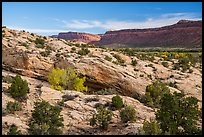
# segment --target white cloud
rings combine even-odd
[[[37,29],[27,28],[19,27],[11,26],[7,26],[8,28],[18,30],[23,30],[34,33],[57,33],[62,32],[66,32],[69,30],[65,30],[51,29]]]
[[[156,18],[147,18],[146,20],[142,21],[126,21],[112,20],[108,20],[104,22],[96,20],[72,20],[68,21],[56,19],[59,21],[65,24],[64,27],[70,29],[85,29],[96,28],[100,28],[108,30],[130,29],[138,29],[151,28],[160,27],[168,25],[171,25],[177,22],[182,19],[195,20],[201,20],[201,18],[196,18],[196,16],[192,13],[170,13],[166,14],[163,14]]]

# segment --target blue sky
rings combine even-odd
[[[137,29],[159,27],[173,24],[182,19],[198,20],[202,20],[202,2],[2,2],[2,25],[6,26],[13,29],[24,30],[35,33],[43,35],[49,35],[58,34],[59,32],[63,32],[74,31],[91,33],[96,34],[104,33],[109,30],[132,29]]]

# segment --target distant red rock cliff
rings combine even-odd
[[[60,33],[57,35],[50,36],[52,37],[59,38],[67,40],[74,40],[87,43],[91,42],[98,41],[100,40],[100,36],[98,35],[91,34],[87,33],[73,32],[67,32],[63,33]]]
[[[100,41],[95,42],[91,42],[97,45],[104,45],[112,47],[120,47],[118,46],[127,47],[176,47],[197,48],[202,48],[202,21],[194,21],[182,20],[177,23],[173,25],[158,28],[142,29],[130,29],[114,31],[109,31],[104,34],[101,38]]]
[[[64,33],[59,33],[59,35],[52,37],[62,38],[62,39],[79,41],[91,44],[100,45],[111,47],[159,47],[180,48],[202,48],[202,21],[181,20],[175,24],[158,28],[138,29],[129,29],[114,31],[108,31],[104,34],[100,34],[96,35],[85,33],[72,32]]]

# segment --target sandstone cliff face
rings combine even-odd
[[[170,47],[179,48],[177,47],[185,48],[183,47],[192,48],[201,48],[202,46],[202,21],[191,21],[181,20],[176,24],[159,28],[141,29],[131,29],[115,31],[109,31],[104,34],[99,41],[95,42],[90,42],[99,45],[104,45],[110,47]]]
[[[54,35],[51,37],[58,38],[68,40],[75,40],[77,41],[86,43],[98,41],[100,40],[100,36],[98,35],[91,34],[87,33],[71,32],[66,32],[68,33],[59,33],[58,35]]]
[[[75,32],[59,33],[58,35],[54,35],[51,37],[55,38],[59,38],[67,40],[74,40],[91,44],[100,45],[102,45],[108,47],[160,47],[179,48],[177,47],[184,48],[201,48],[202,46],[202,21],[197,21],[181,20],[177,23],[169,26],[160,27],[160,28],[138,29],[129,29],[114,31],[108,31],[104,34],[93,35],[93,34]]]

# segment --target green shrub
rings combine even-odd
[[[128,121],[132,121],[131,122],[135,120],[136,116],[136,111],[133,106],[126,106],[122,111],[121,109],[120,116],[123,123],[127,123]]]
[[[21,130],[18,130],[18,127],[16,125],[12,124],[9,128],[9,130],[7,134],[8,135],[22,135]]]
[[[39,53],[44,57],[48,57],[50,55],[51,51],[50,50],[46,50],[42,52]]]
[[[118,109],[122,108],[124,104],[123,105],[123,101],[121,97],[117,95],[113,97],[112,98],[112,103],[115,108]]]
[[[50,105],[48,102],[44,101],[40,102],[35,102],[34,110],[32,112],[32,117],[29,122],[29,126],[28,133],[32,135],[57,135],[62,134],[61,128],[64,126],[63,123],[63,118],[60,114],[61,110],[59,107]]]
[[[16,102],[11,102],[11,101],[7,103],[6,110],[8,113],[12,113],[12,115],[15,111],[19,111],[22,110],[22,106],[21,103],[14,101]]]
[[[162,64],[163,66],[168,68],[168,62],[163,61]]]
[[[112,61],[112,58],[108,56],[104,56],[106,57],[104,59],[108,61]]]
[[[23,46],[27,48],[27,50],[29,46],[25,43],[24,42],[20,44],[22,45],[20,46]]]
[[[150,119],[150,122],[145,120],[143,123],[143,127],[139,129],[139,134],[142,135],[161,135],[162,131],[160,128],[160,126],[157,121],[153,120]]]
[[[76,48],[74,47],[71,48],[71,53],[74,53],[76,50]]]
[[[129,48],[124,48],[126,49],[122,49],[122,52],[127,55],[130,56],[134,56],[135,55],[135,51],[133,49]]]
[[[152,107],[154,106],[155,107],[159,107],[160,105],[160,100],[165,93],[169,93],[170,91],[170,89],[166,86],[167,85],[159,81],[156,81],[146,87],[146,91],[145,96],[146,94],[147,103],[146,101],[147,105],[148,105]]]
[[[86,55],[91,52],[87,49],[89,48],[80,48],[82,49],[78,51],[78,54],[81,55]]]
[[[181,67],[182,70],[180,71],[185,72],[189,69],[190,69],[190,64],[189,66],[190,61],[188,57],[181,57],[183,58],[179,58],[178,63],[175,63],[173,67],[174,70],[180,70]]]
[[[36,44],[36,48],[42,48],[42,50],[45,46],[40,44]]]
[[[65,70],[63,69],[57,68],[53,68],[51,72],[49,73],[48,78],[49,83],[52,84],[51,88],[58,90],[67,89],[71,90],[84,91],[88,91],[88,87],[86,87],[83,85],[85,81],[86,77],[80,78],[79,78],[77,73],[75,73],[75,71],[73,69],[69,68]]]
[[[195,135],[200,134],[202,133],[202,129],[200,129],[197,127],[198,115],[199,112],[198,107],[198,99],[194,97],[184,97],[186,96],[182,93],[178,93],[174,92],[174,94],[164,94],[164,95],[161,99],[161,108],[156,113],[156,119],[159,123],[163,133],[166,132],[170,132],[170,134],[175,135],[179,135],[177,134],[184,135]]]
[[[132,59],[131,65],[136,66],[137,64],[137,62],[135,58],[133,61]]]
[[[26,80],[22,80],[20,76],[18,75],[16,75],[13,80],[12,83],[10,90],[10,93],[13,98],[20,99],[25,99],[26,96],[29,91],[29,89],[28,84]]]
[[[38,44],[43,46],[45,44],[45,40],[40,38],[35,38],[37,39],[33,42],[37,45]]]
[[[110,124],[112,117],[113,114],[112,111],[106,109],[102,106],[100,106],[96,108],[97,112],[97,114],[94,114],[92,118],[90,120],[90,125],[93,126],[98,126],[102,129],[106,130],[108,129],[108,125]]]

